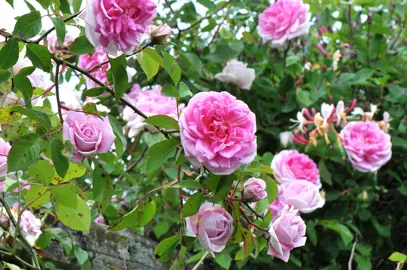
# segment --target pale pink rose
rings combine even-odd
[[[105,224],[105,220],[103,216],[104,215],[99,214],[101,215],[98,215],[95,219],[95,223],[101,224]]]
[[[318,169],[316,163],[307,156],[307,155],[299,153],[297,150],[283,150],[274,157],[271,164],[271,168],[273,169],[276,180],[280,183],[286,183],[296,181],[307,181],[312,183],[321,188],[320,178],[320,174]]]
[[[391,137],[382,130],[376,122],[351,122],[346,125],[340,134],[344,147],[351,162],[356,170],[363,172],[374,172],[376,171],[390,160],[392,155],[392,149]]]
[[[304,4],[302,0],[280,0],[273,4],[262,13],[259,16],[259,20],[258,31],[264,42],[270,41],[272,47],[278,48],[283,46],[287,41],[308,33],[310,26],[310,19],[311,15],[309,11],[309,4]]]
[[[20,231],[21,233],[26,239],[31,246],[34,246],[36,241],[41,234],[42,233],[41,228],[41,220],[35,217],[31,211],[27,210],[26,210],[21,214],[20,223]],[[17,221],[18,215],[18,204],[14,204],[11,210],[14,217]],[[15,232],[15,227],[14,227],[11,222],[10,231],[13,236]]]
[[[38,69],[35,69],[33,73],[32,73],[27,76],[31,83],[34,88],[37,88],[46,89],[52,85],[49,74],[40,69],[36,68]],[[12,68],[13,74],[17,74],[20,70],[26,67],[34,66],[31,61],[25,58],[23,60],[19,60]]]
[[[115,136],[112,130],[108,117],[98,117],[93,115],[89,115],[79,112],[69,111],[63,125],[63,138],[70,141],[72,145],[72,153],[71,160],[75,162],[81,161],[84,156],[89,156],[98,153],[104,153],[109,151],[115,139]]]
[[[201,92],[192,97],[188,105],[181,114],[179,123],[180,129],[181,141],[187,158],[192,165],[197,168],[204,166],[213,173],[219,175],[227,175],[233,173],[242,164],[248,164],[255,158],[257,145],[255,131],[256,133],[256,119],[254,114],[245,103],[237,99],[227,92]]]
[[[167,38],[169,36],[172,34],[172,30],[167,24],[156,26],[158,25],[151,24],[147,26],[146,31],[146,32],[151,40],[152,40],[154,44],[160,44],[164,42]]]
[[[298,211],[292,207],[290,208],[286,205],[283,209],[280,216],[275,220],[271,224],[269,228],[269,233],[270,235],[268,255],[276,257],[286,262],[288,262],[291,250],[298,247],[304,246],[306,242],[306,226],[302,218],[298,215]]]
[[[200,208],[197,214],[191,217],[187,217],[186,220],[187,230],[189,234],[197,235],[202,246],[215,257],[213,252],[221,252],[225,247],[234,230],[233,220],[230,214],[219,205],[210,203],[204,203]]]
[[[267,197],[267,192],[265,191],[266,187],[266,184],[264,180],[256,178],[249,178],[244,184],[243,198],[248,200],[257,201]]]
[[[155,115],[166,115],[178,120],[177,102],[175,98],[166,96],[162,94],[162,87],[157,85],[150,88],[141,88],[138,84],[134,84],[129,93],[124,96],[126,100],[130,102],[139,110],[149,117]],[[130,107],[126,106],[123,111],[123,119],[128,122],[125,126],[129,128],[128,136],[133,137],[136,135],[146,127],[152,132],[156,132],[155,128],[144,123],[144,118],[136,113]],[[180,113],[183,109],[185,104],[180,104],[178,108]]]
[[[250,90],[250,88],[255,78],[255,70],[252,68],[247,68],[247,64],[234,59],[227,63],[222,72],[215,75],[215,78],[223,82],[227,83],[231,83],[236,85],[241,88],[246,90]]]
[[[325,203],[325,199],[321,195],[317,186],[307,181],[297,181],[293,182],[289,182],[278,187],[279,191],[278,201],[282,204],[286,204],[290,206],[293,206],[301,212],[304,213],[310,213],[319,208],[322,208]]]
[[[103,47],[106,53],[116,55],[118,51],[129,52],[135,47],[139,45],[143,34],[149,24],[156,15],[156,10],[157,6],[152,0],[87,0],[86,28],[86,35],[89,40],[96,48]]]
[[[289,131],[285,131],[287,132],[281,132],[279,136],[280,138],[280,142],[283,147],[287,147],[289,144],[293,142],[293,138],[294,136],[293,132]]]
[[[23,105],[23,104],[22,100],[18,98],[16,94],[14,92],[10,92],[6,94],[0,94],[0,108],[3,108],[8,106],[15,105],[19,103]]]
[[[69,49],[70,45],[74,42],[75,38],[73,35],[69,34],[69,33],[65,35],[65,38],[63,44],[59,44],[57,37],[55,32],[54,32],[48,36],[47,39],[48,50],[52,53],[65,52],[67,52]]]
[[[7,142],[5,142],[1,137],[0,140],[0,177],[3,177],[7,175],[8,166],[7,165],[7,160],[8,154],[11,148],[10,144]]]
[[[103,63],[109,60],[107,54],[103,51],[104,50],[100,48],[94,51],[94,53],[90,55],[86,54],[82,55],[79,57],[78,66],[86,71],[91,69],[95,66],[99,64]],[[110,67],[109,63],[107,63],[92,71],[90,74],[97,79],[103,83],[106,84],[108,83],[107,71]],[[87,77],[86,78],[86,84],[88,88],[91,88],[100,87],[97,83]]]

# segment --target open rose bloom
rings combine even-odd
[[[227,175],[233,173],[242,164],[247,164],[253,161],[256,155],[257,148],[256,137],[256,119],[254,114],[244,102],[238,100],[233,96],[226,92],[202,92],[197,94],[190,100],[188,105],[183,111],[179,121],[181,140],[187,158],[194,167],[198,168],[204,166],[213,173],[219,175]]]
[[[210,203],[204,203],[200,208],[197,214],[191,217],[187,217],[186,220],[187,230],[189,234],[196,235],[198,236],[200,242],[205,249],[215,257],[214,252],[221,252],[225,247],[234,230],[233,220],[230,214],[219,205]]]
[[[290,208],[286,205],[283,209],[281,215],[275,220],[270,224],[269,231],[270,237],[268,254],[272,256],[276,257],[286,262],[288,262],[291,250],[298,247],[304,246],[306,242],[306,226],[303,220],[298,214],[298,210],[296,210],[292,207]]]
[[[308,33],[310,26],[310,19],[311,15],[309,11],[309,4],[304,4],[302,0],[279,0],[273,4],[262,13],[259,16],[258,31],[264,42],[271,42],[271,46],[278,48],[283,46],[288,41],[292,39]]]
[[[340,134],[342,140],[343,146],[346,151],[350,161],[356,170],[363,172],[375,172],[390,160],[392,155],[392,145],[390,135],[386,134],[379,126],[376,122],[351,122],[346,125]]]
[[[96,153],[105,153],[109,151],[115,139],[115,136],[109,121],[108,117],[98,117],[93,115],[89,115],[79,112],[71,111],[67,113],[67,117],[63,125],[63,138],[70,141],[72,145],[72,153],[71,160],[75,162],[81,161],[86,156],[90,156]]]
[[[271,164],[271,168],[273,169],[276,180],[280,183],[286,183],[300,180],[303,181],[307,181],[321,188],[320,178],[320,174],[318,169],[316,163],[307,156],[307,155],[299,153],[297,150],[285,150],[282,151],[274,157]]]
[[[143,34],[151,21],[156,15],[156,10],[157,6],[152,0],[87,0],[86,27],[86,35],[89,40],[96,48],[103,47],[106,53],[116,56],[118,51],[127,52],[132,51],[134,47],[139,45]]]
[[[241,89],[250,90],[252,84],[255,78],[255,70],[252,68],[247,68],[247,64],[233,59],[227,63],[222,72],[215,75],[215,78],[223,82],[227,83],[231,83],[241,88]]]
[[[79,57],[78,66],[79,67],[87,71],[92,69],[94,67],[109,60],[108,55],[104,52],[102,48],[100,48],[90,55],[84,54]],[[106,85],[108,82],[107,71],[110,67],[109,63],[106,63],[92,71],[91,70],[91,75]],[[99,85],[88,77],[86,77],[86,84],[88,88],[92,88],[99,87]]]
[[[178,120],[178,111],[180,112],[184,109],[184,104],[180,104],[177,109],[177,101],[175,98],[166,96],[162,94],[162,87],[157,85],[151,88],[142,88],[137,84],[135,84],[129,93],[125,95],[126,100],[133,104],[139,110],[149,117],[155,115],[166,115],[177,120]],[[146,127],[152,132],[156,131],[156,128],[144,123],[144,118],[136,113],[130,107],[126,106],[123,111],[123,119],[127,122],[126,127],[129,129],[128,134],[129,138],[135,136]]]

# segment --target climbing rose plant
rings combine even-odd
[[[157,241],[154,256],[158,262],[170,262],[171,269],[197,268],[201,265],[226,269],[256,268],[297,269],[341,269],[355,265],[360,269],[395,269],[402,269],[407,260],[405,225],[406,208],[402,206],[407,195],[406,126],[407,98],[405,32],[406,13],[404,2],[374,1],[265,0],[193,1],[112,0],[37,1],[27,0],[28,13],[17,16],[13,28],[0,30],[0,242],[1,264],[11,269],[55,269],[42,255],[53,238],[63,245],[68,256],[76,257],[83,270],[91,268],[91,260],[80,247],[73,245],[66,228],[89,233],[94,222],[111,231],[127,229]],[[17,3],[7,0],[4,5],[17,11]]]

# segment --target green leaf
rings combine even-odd
[[[376,217],[373,216],[372,219],[372,224],[379,234],[380,235],[384,237],[390,237],[391,235],[391,223],[390,223],[386,225],[382,225],[377,221]]]
[[[351,243],[354,237],[353,236],[350,230],[345,225],[341,224],[336,221],[332,220],[323,220],[319,222],[321,223],[320,224],[334,231],[339,233],[345,245],[346,246]]]
[[[56,210],[56,214],[61,222],[68,227],[74,230],[84,231],[85,232],[89,232],[90,228],[91,220],[91,216],[90,209],[85,201],[78,197],[77,198],[78,202],[76,207],[68,207],[57,201],[55,208]]]
[[[19,90],[22,93],[26,106],[30,108],[31,106],[31,101],[30,101],[33,94],[33,88],[30,81],[25,74],[21,73],[21,70],[14,78],[14,85],[18,91]]]
[[[176,151],[178,144],[179,146],[179,141],[175,139],[169,139],[157,143],[150,147],[150,148],[147,155],[147,159],[146,172],[150,173],[158,169],[171,157],[175,155],[175,149]]]
[[[7,269],[12,270],[20,270],[22,269],[18,266],[14,264],[8,263],[3,261],[4,265],[4,267],[7,267]]]
[[[96,168],[95,169],[92,177],[93,191],[93,198],[97,203],[97,205],[101,212],[103,212],[110,203],[111,202],[111,198],[113,194],[113,183],[108,173],[103,169],[102,165],[98,164],[95,164]]]
[[[198,2],[207,8],[212,11],[216,10],[216,4],[215,4],[210,0],[198,0]],[[227,267],[226,269],[228,269]]]
[[[69,50],[71,52],[78,55],[86,54],[90,53],[94,51],[94,47],[85,36],[81,36],[77,38],[76,38],[74,42],[70,45]]]
[[[174,87],[174,86],[167,84],[165,84],[162,89],[162,93],[163,95],[173,97],[178,98],[179,94],[177,88]]]
[[[170,227],[169,223],[164,221],[159,221],[161,222],[156,223],[152,230],[158,239],[159,238],[160,238],[169,231]]]
[[[327,184],[332,185],[332,178],[330,173],[327,167],[326,166],[324,159],[321,159],[319,163],[319,170],[322,178]]]
[[[85,174],[86,170],[87,169],[83,166],[79,164],[69,162],[69,166],[66,174],[64,178],[57,177],[56,176],[52,182],[52,184],[58,184],[62,183],[67,182],[75,178],[77,178],[81,177]]]
[[[40,111],[33,109],[26,108],[19,106],[14,106],[12,109],[12,111],[20,113],[37,122],[42,126],[47,129],[51,129],[51,123],[49,118],[48,115]]]
[[[26,170],[37,162],[43,149],[43,145],[44,143],[40,136],[34,133],[30,133],[19,138],[12,146],[8,155],[7,164],[8,162],[8,172],[16,172],[20,170]]]
[[[274,172],[273,171],[270,166],[268,166],[261,164],[259,167],[255,168],[250,168],[245,170],[245,172],[250,173],[264,173],[273,175]]]
[[[51,193],[56,202],[66,207],[76,209],[78,204],[78,197],[74,190],[69,186],[65,185],[60,185],[62,186],[55,186],[51,189]]]
[[[65,23],[58,17],[54,17],[52,18],[51,18],[55,27],[56,31],[57,39],[60,46],[64,46],[63,45],[65,38],[66,34],[66,30]]]
[[[278,194],[278,186],[275,180],[270,178],[269,178],[265,180],[267,185],[267,198],[269,202],[270,203],[272,203],[276,198],[277,200]]]
[[[154,200],[152,200],[140,205],[136,206],[133,210],[121,218],[121,219],[107,229],[114,231],[121,230],[125,228],[130,227],[135,230],[145,226],[151,221],[154,216],[156,212],[156,204]]]
[[[178,234],[173,236],[165,239],[160,242],[154,251],[154,257],[155,257],[157,261],[163,262],[167,261],[172,258],[171,257],[173,252],[178,246],[181,242],[181,238]]]
[[[123,133],[123,130],[121,125],[117,119],[113,116],[109,114],[108,116],[109,120],[110,123],[114,133],[116,136],[115,144],[116,148],[116,153],[117,157],[121,157],[126,149],[127,147],[127,140]]]
[[[163,65],[165,69],[168,73],[173,81],[175,85],[177,85],[181,78],[181,69],[177,62],[171,55],[166,52],[163,52]]]
[[[44,9],[48,9],[48,8],[51,4],[51,0],[36,0],[40,5],[41,3],[41,5]]]
[[[198,211],[200,207],[203,200],[203,194],[200,192],[193,194],[186,202],[182,210],[182,216],[183,218],[195,215]]]
[[[0,84],[2,84],[9,81],[9,80],[12,75],[12,73],[10,71],[6,70],[0,69]]]
[[[7,3],[13,8],[14,8],[13,3],[14,5],[14,0],[6,0]]]
[[[151,80],[157,73],[159,69],[160,65],[162,65],[163,61],[161,57],[156,51],[151,48],[146,48],[142,51],[141,51],[137,59],[143,70],[146,74],[148,78],[148,80]]]
[[[64,145],[62,141],[60,139],[56,138],[52,138],[51,145],[51,155],[55,168],[56,171],[59,176],[63,178],[66,176],[69,166],[69,162],[67,158],[63,155],[62,151],[64,151]]]
[[[96,88],[92,88],[84,91],[82,95],[85,97],[96,97],[101,95],[107,91],[105,90],[109,89],[106,87],[98,87]]]
[[[221,177],[216,187],[216,189],[214,193],[214,202],[218,202],[222,200],[227,196],[230,191],[233,184],[234,178],[234,176],[232,175],[227,175],[225,176],[221,176]]]
[[[29,208],[33,209],[37,209],[40,208],[48,202],[50,198],[51,194],[48,190],[48,188],[44,186],[40,186],[34,185],[36,186],[31,186],[31,187],[27,192],[25,196],[25,201],[30,204]]]
[[[28,175],[36,179],[40,180],[43,184],[48,185],[53,179],[55,175],[55,173],[54,169],[50,163],[44,160],[39,160],[36,165],[28,169]]]
[[[181,249],[178,256],[177,257],[174,261],[170,268],[170,270],[183,270],[184,268],[184,264],[186,252],[187,251],[185,247],[181,245]]]
[[[310,92],[306,91],[304,91],[298,88],[296,94],[298,104],[303,107],[308,107],[312,105],[314,103],[311,98]]]
[[[88,252],[82,249],[81,248],[76,246],[75,249],[74,254],[75,252],[75,257],[76,257],[80,265],[83,265],[87,260],[88,262]]]
[[[128,81],[128,77],[126,69],[127,64],[125,55],[122,55],[114,59],[110,59],[109,61],[111,65],[110,71],[113,77],[113,81],[115,94],[116,99],[119,99],[125,92],[127,87]]]
[[[394,252],[390,255],[389,259],[390,261],[397,262],[402,262],[407,260],[407,255],[404,254],[399,252]]]
[[[307,232],[308,238],[315,247],[317,244],[317,235],[315,227],[316,227],[316,223],[312,220],[310,220],[307,224],[306,228]]]
[[[179,97],[182,98],[188,97],[193,95],[193,94],[190,90],[188,86],[189,85],[187,85],[183,82],[181,82],[179,86]]]
[[[19,56],[19,49],[18,42],[13,38],[9,38],[5,46],[1,49],[0,54],[0,69],[7,69],[13,66],[17,63]]]
[[[33,11],[20,17],[16,23],[13,32],[14,35],[20,36],[27,39],[35,36],[41,31],[42,27],[41,19],[41,15],[39,11]]]
[[[49,72],[52,67],[51,58],[51,56],[47,48],[44,46],[36,44],[27,44],[26,49],[27,47],[27,51],[26,53],[27,57],[31,60],[34,66],[39,68],[47,72]]]
[[[235,260],[242,260],[242,261],[246,259],[254,249],[255,247],[254,240],[251,232],[245,228],[239,227],[238,230],[240,230],[243,236],[244,243],[240,250],[237,253],[235,257]]]
[[[217,253],[215,258],[215,262],[224,269],[228,270],[230,268],[232,259],[229,252],[228,252],[224,250],[220,253]]]
[[[256,246],[255,257],[256,259],[257,257],[264,248],[268,245],[268,241],[266,239],[262,238],[256,238],[256,244],[255,242]]]
[[[179,130],[179,126],[177,121],[173,118],[169,116],[165,115],[154,115],[144,120],[144,122],[151,125],[156,126],[167,129],[172,129]]]

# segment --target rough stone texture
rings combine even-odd
[[[156,262],[154,258],[153,251],[157,243],[128,231],[111,232],[106,230],[106,226],[93,223],[89,234],[64,228],[72,237],[74,244],[80,247],[84,250],[88,251],[89,257],[92,264],[92,269],[105,270],[103,269],[118,270],[169,269],[168,265]],[[66,256],[63,249],[62,245],[55,241],[51,243],[49,247],[45,250],[44,259],[47,261],[51,261],[60,269],[68,270],[80,268],[76,259]]]

